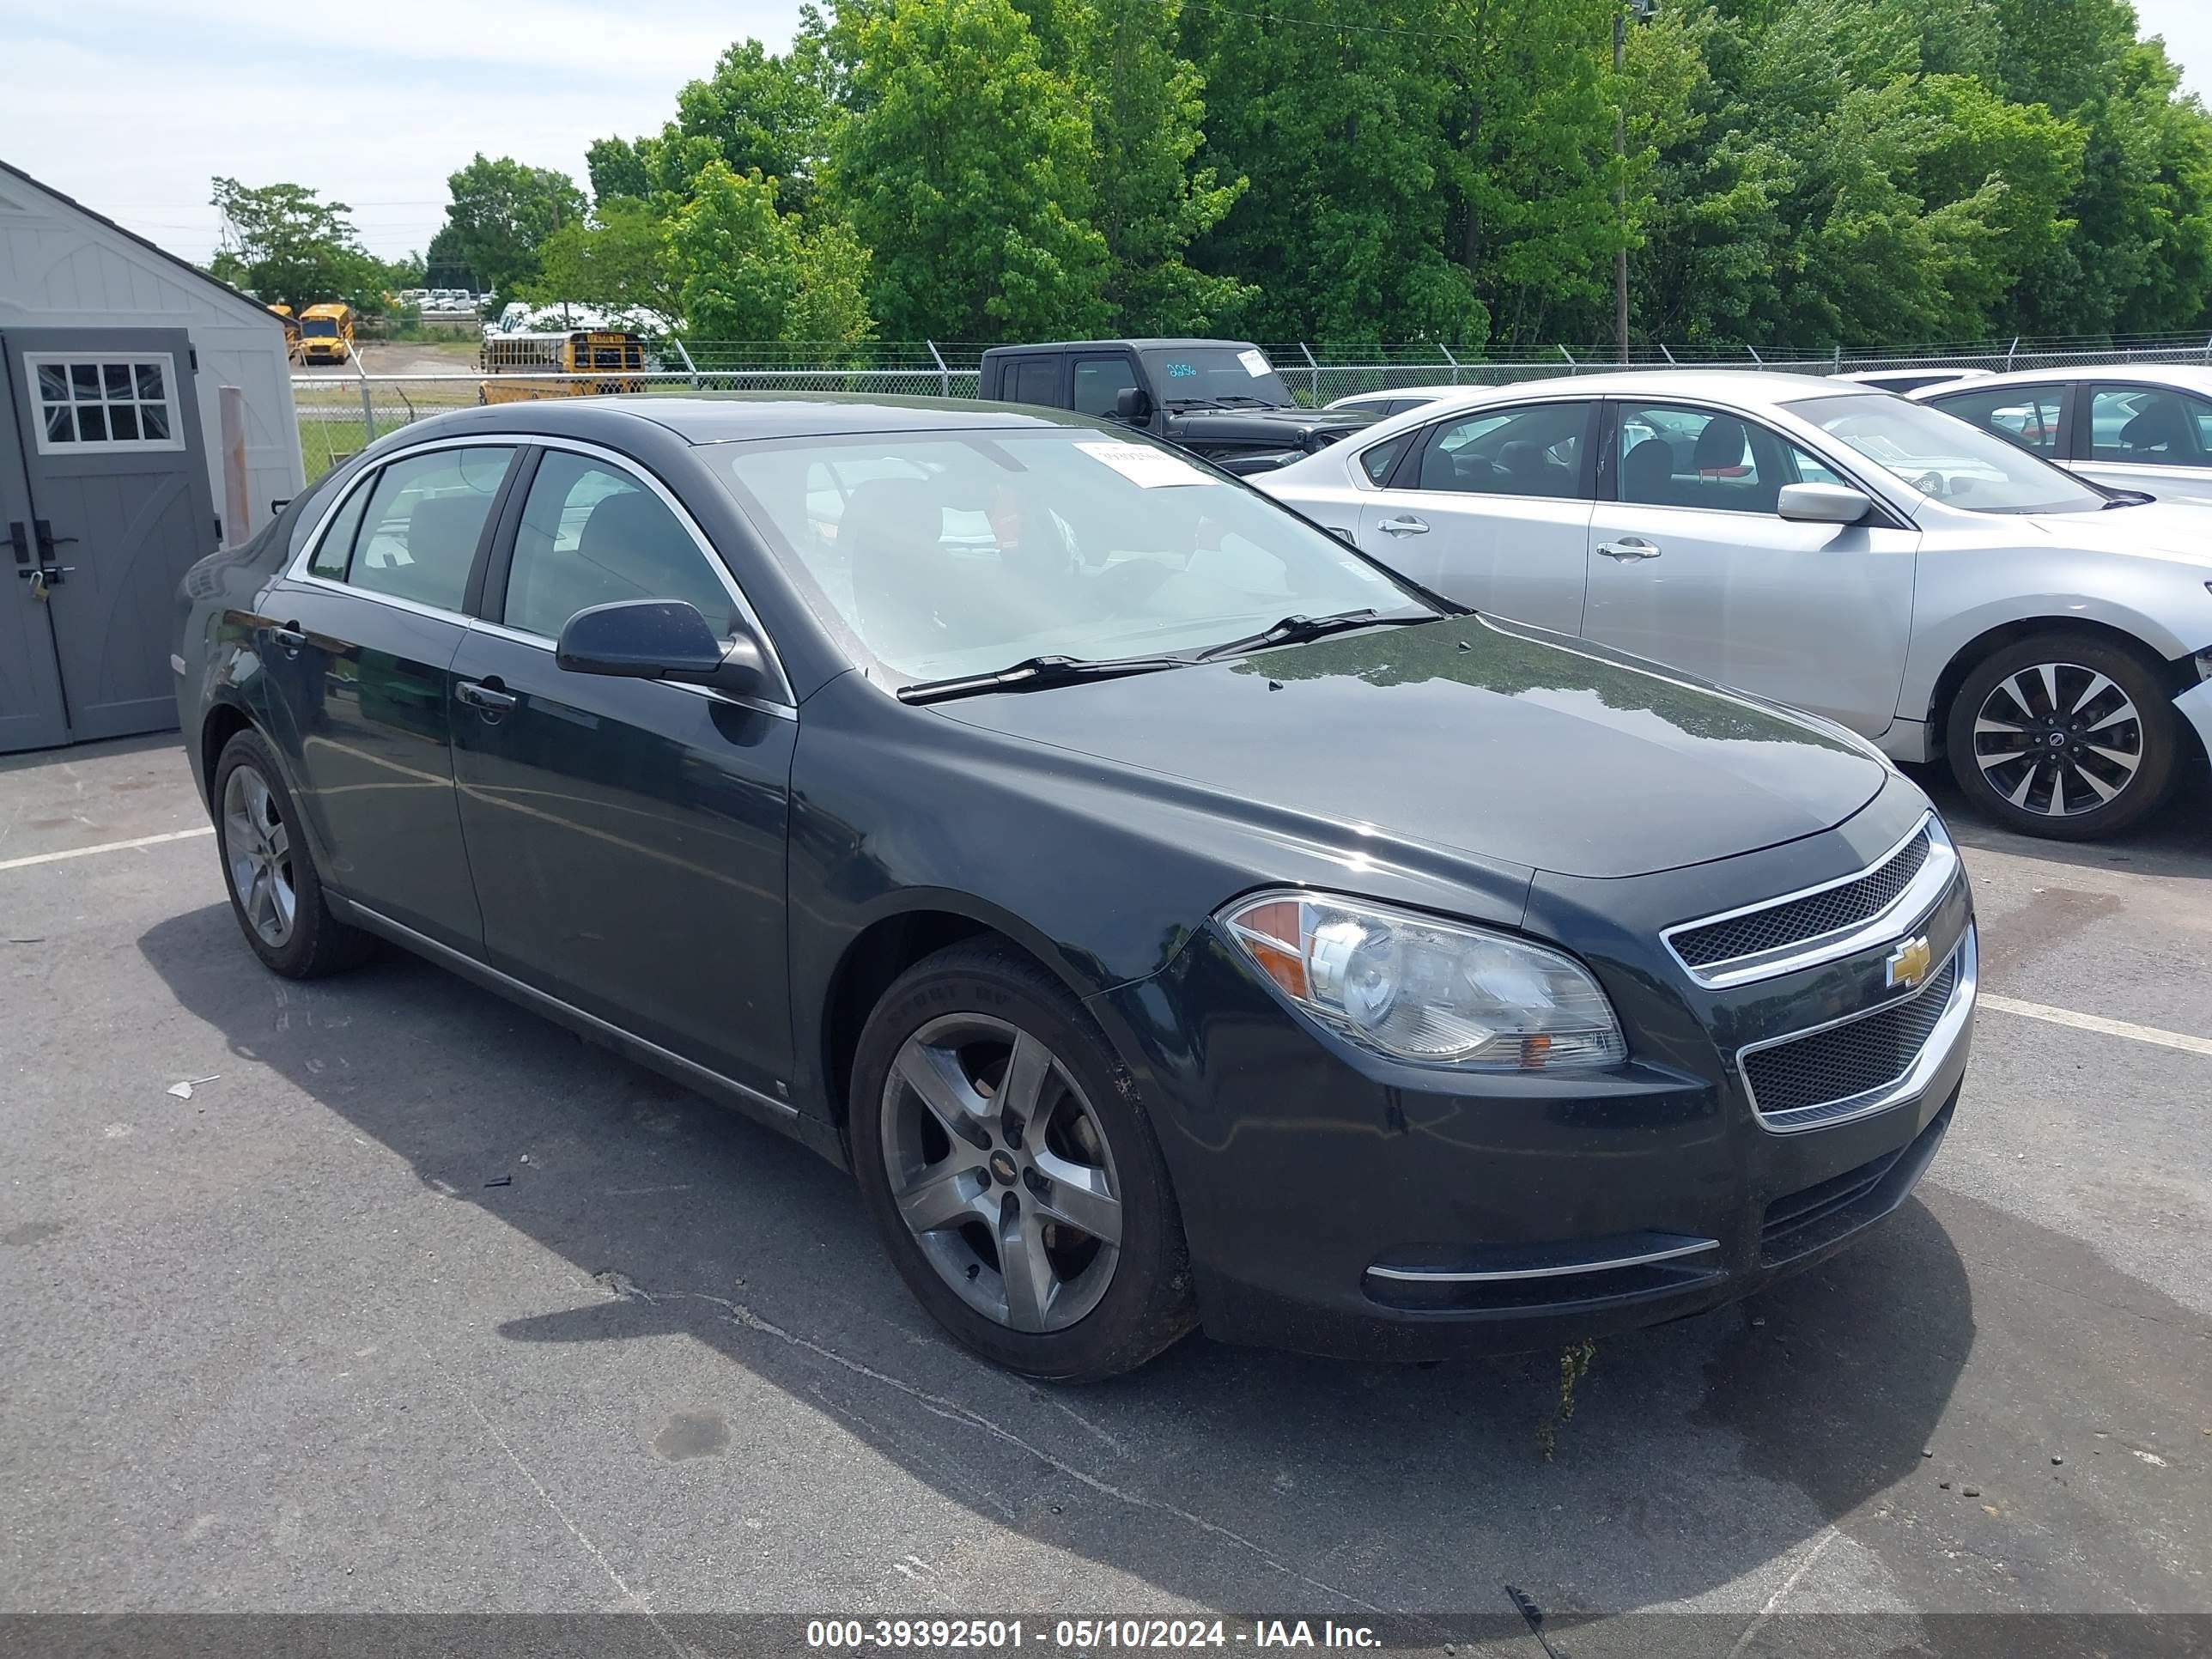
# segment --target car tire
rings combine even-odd
[[[337,920],[329,907],[313,858],[274,752],[259,733],[249,729],[234,733],[221,751],[211,791],[219,857],[234,913],[250,947],[268,968],[289,979],[312,979],[357,965],[371,953],[374,942],[369,935]]]
[[[1138,1087],[1079,1003],[1036,963],[1009,949],[978,942],[954,945],[921,962],[892,983],[866,1019],[852,1070],[849,1151],[866,1206],[901,1276],[930,1314],[966,1347],[1004,1368],[1038,1379],[1081,1382],[1134,1369],[1175,1342],[1195,1323],[1187,1247],[1168,1172]]]
[[[2056,630],[2021,640],[1990,654],[1967,673],[1947,714],[1946,741],[1950,769],[1970,803],[2010,830],[2046,838],[2086,842],[2112,835],[2138,822],[2164,802],[2175,775],[2179,732],[2171,700],[2154,665],[2135,651],[2084,634]]]

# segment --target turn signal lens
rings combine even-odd
[[[1288,998],[1335,1032],[1392,1058],[1481,1070],[1524,1072],[1602,1069],[1620,1065],[1626,1058],[1626,1042],[1607,997],[1585,969],[1564,954],[1502,933],[1375,904],[1324,895],[1270,893],[1238,902],[1217,918],[1229,935]]]

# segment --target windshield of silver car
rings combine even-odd
[[[1931,407],[1888,395],[1845,394],[1796,401],[1786,407],[1921,492],[1958,508],[1997,514],[2096,512],[2112,499],[2008,441]]]
[[[1036,656],[1095,661],[1134,656],[1185,656],[1267,629],[1285,617],[1327,617],[1370,611],[1392,619],[1433,615],[1433,607],[1318,529],[1164,447],[1106,429],[886,433],[729,444],[709,462],[789,564],[884,666],[914,681],[989,672]]]

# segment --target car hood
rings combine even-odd
[[[2212,509],[2203,505],[2163,501],[2079,514],[2046,514],[2033,516],[2035,526],[2050,536],[2088,551],[2160,559],[2212,573]]]
[[[1218,410],[1195,409],[1172,412],[1170,420],[1175,435],[1187,440],[1287,442],[1320,433],[1339,436],[1371,423],[1375,416],[1366,411],[1311,410],[1294,405],[1277,408]]]
[[[1825,724],[1625,656],[1474,616],[1346,635],[1233,660],[1030,692],[1003,692],[934,705],[937,712],[973,726],[1211,788],[1230,812],[1256,801],[1342,826],[1347,836],[1394,837],[1565,875],[1618,878],[1699,863],[1822,832],[1851,817],[1882,788],[1888,769],[1865,747]]]

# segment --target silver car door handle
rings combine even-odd
[[[1638,536],[1626,536],[1619,540],[1599,544],[1595,550],[1601,555],[1622,562],[1644,560],[1661,556],[1662,550],[1656,544]]]
[[[1376,526],[1380,532],[1397,537],[1426,533],[1430,527],[1425,522],[1410,515],[1407,515],[1382,521]]]

